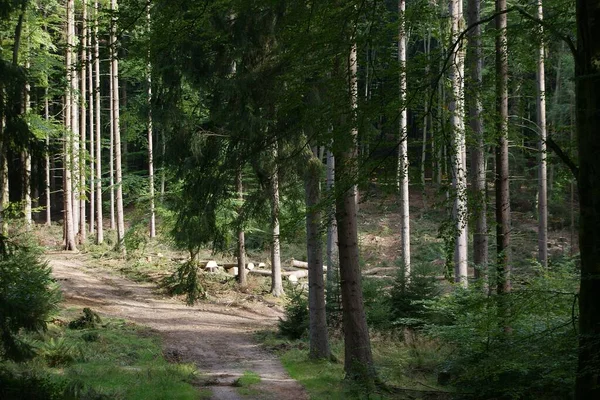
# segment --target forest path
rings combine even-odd
[[[47,257],[54,276],[61,285],[64,298],[68,304],[89,307],[101,315],[123,318],[158,331],[162,337],[165,357],[174,361],[194,363],[207,381],[213,393],[213,399],[223,400],[254,399],[300,400],[308,398],[303,388],[294,380],[289,377],[276,357],[260,347],[252,337],[252,332],[270,327],[276,324],[279,312],[261,304],[251,310],[228,306],[224,304],[203,303],[190,308],[176,299],[161,296],[156,287],[151,284],[134,282],[93,265],[93,261],[82,255],[70,253],[48,253]],[[250,394],[241,396],[233,385],[236,379],[243,375],[246,370],[260,375],[261,382],[250,387]]]

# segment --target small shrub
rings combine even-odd
[[[290,339],[296,340],[302,338],[308,333],[309,325],[308,299],[304,291],[300,290],[290,291],[291,296],[288,304],[285,306],[284,319],[279,318],[279,323],[278,325],[280,334]]]
[[[39,354],[46,362],[51,367],[58,367],[68,365],[76,360],[77,356],[81,354],[77,347],[63,338],[50,338],[48,341],[44,342],[40,349]]]
[[[188,305],[194,304],[197,300],[206,296],[206,292],[202,280],[202,274],[199,270],[198,264],[195,260],[190,260],[180,265],[172,275],[163,280],[162,285],[172,295],[186,295],[186,301]]]
[[[72,321],[70,321],[68,325],[69,329],[77,329],[96,328],[97,324],[101,323],[101,319],[98,314],[94,312],[89,308],[83,308],[83,315]]]
[[[50,267],[39,258],[41,253],[38,248],[27,242],[27,237],[18,238],[22,241],[0,237],[0,345],[2,352],[1,356],[15,360],[20,360],[32,355],[31,348],[16,336],[21,329],[32,331],[46,329],[46,322],[57,307],[60,297],[60,293],[50,274]]]

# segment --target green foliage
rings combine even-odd
[[[403,272],[399,273],[390,292],[388,300],[389,314],[390,323],[392,327],[400,327],[417,328],[422,326],[428,322],[428,313],[424,301],[436,298],[442,292],[436,280],[435,276],[428,275],[428,270],[414,264],[408,282]]]
[[[577,347],[576,315],[573,315],[577,284],[576,272],[569,263],[546,270],[540,267],[535,267],[536,275],[525,284],[509,294],[500,296],[489,296],[477,285],[467,290],[457,289],[452,293],[427,302],[428,311],[435,315],[427,329],[430,334],[448,344],[455,350],[446,362],[444,369],[453,383],[476,394],[477,399],[501,396],[508,398],[566,398],[570,397],[575,375]]]
[[[306,293],[302,290],[295,289],[288,292],[289,298],[289,302],[285,305],[284,318],[279,319],[278,327],[281,335],[291,339],[299,339],[306,336],[308,332],[309,326],[308,298]]]
[[[19,238],[19,240],[0,237],[0,342],[2,349],[2,356],[12,359],[21,359],[27,355],[31,355],[31,347],[20,340],[16,334],[22,329],[31,331],[45,329],[47,320],[51,313],[55,311],[60,297],[58,289],[50,275],[50,268],[41,259],[40,251],[24,238]]]
[[[204,288],[202,272],[199,269],[198,263],[194,260],[189,260],[182,264],[180,264],[175,272],[164,280],[163,286],[167,288],[170,294],[177,295],[185,295],[187,304],[191,305],[195,303],[197,300],[206,296],[206,292]]]
[[[77,329],[96,328],[97,324],[101,323],[101,319],[99,315],[87,307],[83,309],[83,315],[69,322],[68,327],[71,329]]]
[[[39,347],[39,356],[43,358],[49,367],[61,367],[73,363],[77,357],[81,355],[81,350],[75,345],[62,337],[57,338],[51,337]]]

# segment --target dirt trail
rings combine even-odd
[[[47,254],[53,273],[60,284],[68,303],[90,307],[101,314],[123,318],[159,331],[164,340],[164,353],[170,359],[180,362],[194,362],[201,373],[210,380],[213,399],[226,400],[247,399],[300,400],[309,398],[302,387],[289,377],[276,357],[259,347],[252,337],[252,332],[275,324],[280,313],[262,305],[251,311],[219,304],[205,304],[189,307],[174,299],[162,297],[153,285],[134,282],[112,274],[99,268],[88,268],[86,259],[82,255],[63,253]],[[261,376],[261,382],[251,388],[261,395],[241,397],[231,384],[246,371],[251,371]]]

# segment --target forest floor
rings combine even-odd
[[[163,296],[154,284],[134,282],[96,265],[90,258],[82,254],[50,251],[47,255],[54,276],[61,285],[66,306],[90,307],[100,315],[123,318],[157,331],[163,339],[164,354],[167,359],[178,362],[194,363],[201,374],[196,382],[198,386],[211,388],[214,399],[264,399],[299,400],[308,398],[302,386],[288,376],[277,357],[259,346],[253,338],[253,332],[273,327],[282,313],[277,307],[258,301],[253,301],[251,307],[233,306],[224,299],[191,307],[187,306],[178,299]],[[248,373],[259,375],[261,381],[240,395],[236,387],[239,378]]]

